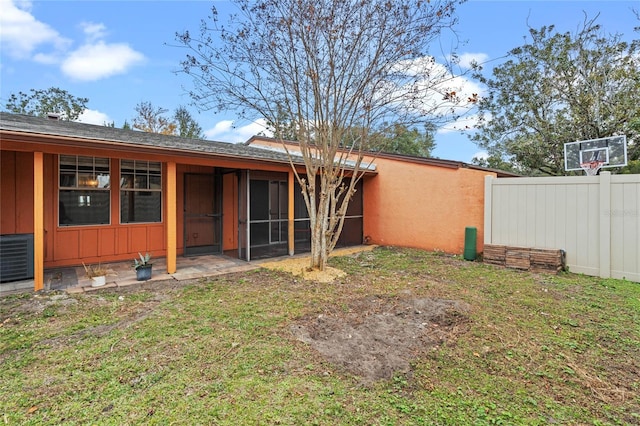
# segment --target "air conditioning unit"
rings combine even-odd
[[[0,282],[16,281],[30,279],[34,277],[34,251],[33,234],[15,234],[11,235],[0,235]]]

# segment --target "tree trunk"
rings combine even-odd
[[[314,270],[324,270],[323,258],[322,254],[323,250],[322,248],[321,239],[322,233],[320,229],[319,230],[321,222],[316,219],[314,220],[315,224],[311,229],[312,234],[311,235],[312,239],[311,244],[311,258],[310,269]]]
[[[309,200],[319,198],[317,207],[309,209],[311,219],[312,241],[311,248],[312,252],[310,268],[316,270],[324,271],[328,257],[327,232],[328,232],[329,204],[327,175],[320,175],[320,192],[319,196],[313,196],[310,194]],[[314,189],[318,189],[316,185]]]

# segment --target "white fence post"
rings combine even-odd
[[[611,172],[606,171],[602,171],[599,176],[599,192],[600,196],[599,209],[600,213],[599,228],[599,260],[600,278],[611,278]]]
[[[485,175],[484,196],[484,244],[492,244],[492,184],[494,177],[490,175]]]

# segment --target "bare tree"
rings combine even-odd
[[[161,107],[155,107],[149,102],[141,102],[135,106],[135,110],[138,115],[133,120],[133,128],[147,132],[154,133],[158,133],[168,135],[176,135],[177,124],[163,115],[169,111]]]
[[[194,88],[190,94],[199,108],[221,110],[237,109],[244,119],[266,118],[268,122],[279,124],[283,115],[292,119],[307,173],[301,174],[293,168],[301,187],[311,223],[311,268],[324,269],[328,256],[338,241],[348,204],[363,173],[363,156],[367,151],[370,132],[385,130],[385,126],[408,125],[436,121],[456,111],[459,89],[452,86],[452,74],[429,55],[429,45],[442,31],[455,23],[454,8],[464,0],[397,1],[353,0],[235,0],[239,12],[223,25],[214,6],[211,17],[202,21],[199,36],[186,32],[176,35],[179,42],[189,50],[181,70],[193,78]]]

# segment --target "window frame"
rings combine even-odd
[[[111,214],[112,192],[111,180],[113,176],[111,164],[111,159],[108,157],[101,157],[80,155],[60,154],[57,157],[58,162],[57,173],[57,199],[58,203],[57,214],[57,226],[63,228],[93,226],[109,226],[112,222]],[[78,197],[87,197],[86,192],[94,192],[103,194],[107,193],[107,203],[108,219],[106,223],[62,223],[61,207],[63,207],[61,193],[64,192],[79,192]],[[87,199],[83,202],[78,201],[78,205],[84,207],[92,207],[86,205]],[[75,164],[72,171],[70,161],[71,158],[75,159]],[[90,164],[89,169],[82,169],[83,164]],[[72,182],[63,182],[73,175]],[[63,169],[63,165],[67,159],[66,169]],[[104,175],[106,165],[106,181],[103,179]],[[86,160],[81,162],[81,158]],[[64,207],[65,212],[66,217],[66,207]],[[102,165],[96,163],[102,163]]]
[[[164,208],[163,207],[163,164],[159,161],[128,159],[120,159],[119,164],[119,221],[120,225],[154,224],[163,223]],[[144,193],[159,193],[159,216],[158,220],[150,221],[123,220],[123,209],[124,205],[123,198],[127,193],[133,193],[134,197],[140,196]],[[158,165],[152,169],[151,165]],[[127,163],[131,164],[130,168]]]

